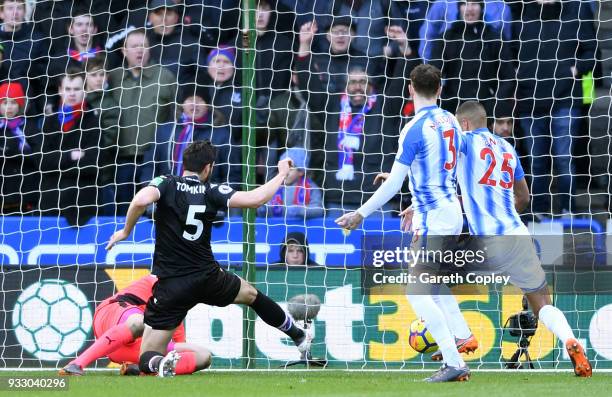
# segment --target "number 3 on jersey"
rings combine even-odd
[[[444,169],[449,171],[456,167],[456,163],[457,157],[457,153],[455,141],[455,130],[451,129],[443,132],[443,137],[445,140],[448,139],[448,150],[451,154],[451,162],[444,162]]]
[[[494,152],[491,148],[486,147],[481,150],[480,157],[482,160],[489,161],[489,166],[479,181],[480,184],[491,186],[496,186],[497,182],[496,180],[490,178],[494,170],[497,163]],[[510,189],[513,187],[514,177],[514,170],[510,167],[509,162],[514,157],[511,153],[505,152],[503,154],[503,162],[501,167],[501,171],[507,173],[509,177],[509,182],[507,182],[502,179],[499,180],[499,185],[505,189]]]
[[[203,222],[195,217],[197,213],[204,213],[206,209],[206,205],[189,205],[188,212],[186,222],[186,226],[195,226],[196,228],[195,233],[188,233],[187,230],[184,230],[182,237],[190,241],[194,241],[200,238],[202,234],[204,225],[203,226]]]

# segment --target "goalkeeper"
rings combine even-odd
[[[141,342],[144,326],[143,315],[147,301],[152,295],[152,289],[157,280],[156,276],[148,275],[134,282],[102,302],[96,308],[94,315],[94,334],[97,340],[74,360],[59,371],[59,375],[83,375],[84,369],[92,362],[100,358],[107,357],[113,362],[122,364],[120,372],[123,375],[136,375],[141,374],[138,366]],[[185,332],[182,323],[174,333],[171,341],[167,346],[168,351],[176,350],[181,356],[176,368],[176,374],[188,374],[207,368],[211,362],[211,353],[203,347],[185,342]]]

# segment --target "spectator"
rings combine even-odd
[[[419,33],[420,29],[424,22],[432,1],[428,0],[396,0],[391,2],[390,16],[391,20],[388,26],[399,26],[405,31],[408,38],[408,45],[412,52],[417,53],[420,46]],[[399,52],[399,48],[389,48],[392,54]],[[390,54],[386,52],[388,57]]]
[[[388,63],[384,89],[385,95],[385,104],[390,111],[385,112],[393,117],[385,116],[385,122],[384,135],[386,139],[392,143],[392,147],[395,149],[399,138],[399,134],[403,122],[409,120],[414,114],[414,105],[408,89],[407,79],[408,75],[413,68],[422,63],[415,48],[410,47],[408,36],[402,27],[398,25],[391,25],[387,27],[387,35],[390,40],[390,44],[388,47],[392,49],[393,61]],[[386,164],[385,168],[390,169],[395,159],[393,153],[397,152],[394,150],[385,157]],[[396,117],[395,112],[401,113],[401,117]]]
[[[430,5],[425,20],[420,29],[420,41],[419,54],[426,62],[432,59],[431,52],[433,49],[433,45],[439,42],[452,23],[456,22],[460,17],[458,4],[461,0],[437,0]],[[484,21],[490,23],[493,28],[498,32],[498,39],[508,41],[512,39],[512,14],[510,9],[503,0],[483,0],[483,7],[484,8],[483,15]]]
[[[311,259],[309,245],[305,235],[301,232],[289,232],[281,245],[280,252],[280,260],[274,265],[287,266],[300,266],[302,267],[307,266],[311,267],[315,266],[319,266],[315,261]]]
[[[307,153],[304,148],[293,147],[288,149],[281,157],[281,161],[286,158],[291,158],[294,163],[294,167],[285,180],[285,185],[280,188],[272,199],[266,205],[259,208],[257,212],[259,216],[274,217],[299,218],[310,218],[323,216],[322,195],[318,186],[307,176],[306,161]]]
[[[310,56],[310,46],[316,29],[311,22],[302,26],[300,33],[300,45],[296,65],[300,90],[308,94],[310,111],[320,117],[325,128],[323,142],[311,140],[312,159],[310,163],[324,171],[323,186],[326,208],[335,210],[357,208],[374,190],[374,176],[382,170],[384,154],[394,152],[390,142],[384,135],[393,136],[396,132],[386,124],[399,116],[401,105],[391,101],[385,104],[382,98],[369,83],[369,77],[364,70],[356,67],[348,71],[346,90],[342,93],[328,94],[311,67]],[[404,73],[409,68],[403,68]]]
[[[149,3],[148,24],[152,29],[148,36],[150,43],[151,58],[153,63],[162,65],[178,77],[179,83],[195,81],[200,61],[204,56],[200,57],[200,46],[197,39],[188,29],[184,29],[181,23],[182,7],[171,0],[154,0]]]
[[[259,0],[257,7],[256,30],[257,34],[255,60],[257,98],[265,97],[269,98],[280,92],[286,90],[289,86],[291,77],[292,47],[291,41],[285,34],[277,32],[273,29],[276,18],[276,13],[272,8],[269,0]]]
[[[121,110],[119,121],[117,168],[116,180],[117,184],[116,195],[116,201],[119,205],[119,212],[125,213],[139,183],[145,183],[147,179],[142,170],[144,155],[147,149],[154,148],[156,130],[160,124],[173,122],[175,114],[173,105],[176,100],[177,89],[175,76],[168,70],[158,65],[150,64],[149,42],[143,29],[139,29],[129,32],[124,42],[123,54],[125,58],[124,67],[113,70],[110,74],[110,86],[112,94],[119,105]]]
[[[386,28],[387,35],[390,40],[389,45],[384,47],[385,55],[387,57],[415,57],[417,53],[410,44],[410,41],[407,34],[404,30],[401,25],[391,25]]]
[[[210,48],[216,47],[220,43],[234,42],[239,32],[241,10],[239,0],[183,0],[185,11],[183,22],[186,27],[190,29],[193,35],[199,38],[200,43],[205,47]]]
[[[102,46],[95,43],[95,39],[98,29],[91,14],[87,9],[77,8],[73,13],[70,21],[67,25],[68,36],[57,48],[50,62],[50,75],[56,77],[65,73],[68,67],[75,66],[85,69],[85,61],[104,53]]]
[[[46,63],[49,47],[46,40],[35,30],[33,23],[25,23],[25,0],[0,0],[0,18],[2,22],[0,29],[0,42],[4,49],[4,55],[0,75],[7,78],[11,81],[18,82],[25,88],[26,94],[29,98],[39,99],[44,90],[45,83],[42,77],[46,75]],[[44,105],[41,100],[34,108],[25,110],[32,111],[40,111]]]
[[[98,188],[96,184],[100,168],[105,164],[100,149],[102,140],[98,115],[86,104],[84,91],[85,75],[78,69],[69,69],[59,82],[59,102],[51,114],[44,117],[41,129],[30,124],[30,136],[36,136],[36,141],[34,151],[41,169],[41,198],[39,207],[43,215],[54,215],[58,213],[67,219],[69,224],[82,226],[92,217],[97,214],[98,199]]]
[[[109,162],[104,164],[101,174],[100,183],[102,187],[101,194],[104,202],[106,206],[102,212],[107,215],[114,215],[114,204],[115,160],[117,156],[118,150],[117,138],[118,134],[120,109],[116,100],[108,90],[107,74],[105,68],[105,59],[100,56],[86,60],[86,101],[92,109],[98,112],[102,134],[101,148],[103,149],[103,155]]]
[[[286,92],[279,95],[278,103],[285,103],[282,107],[280,106],[271,112],[268,126],[270,130],[270,134],[276,134],[280,136],[286,136],[286,147],[298,146],[308,148],[313,134],[321,133],[323,128],[317,117],[309,117],[306,92],[299,91],[297,73],[293,72],[291,82],[290,89]],[[323,138],[316,137],[314,138],[322,142]]]
[[[422,62],[418,55],[416,48],[411,47],[409,38],[401,25],[391,25],[386,28],[387,35],[389,39],[389,45],[385,47],[388,59],[387,70],[385,74],[386,78],[384,81],[385,85],[386,103],[392,103],[395,101],[402,102],[401,117],[407,119],[414,115],[414,106],[408,88],[405,77],[409,71]],[[400,131],[396,127],[391,130],[385,130],[385,134]],[[394,138],[400,136],[396,132]],[[406,97],[407,101],[401,101]],[[390,159],[390,165],[394,159]],[[397,107],[394,104],[392,108]],[[402,120],[400,119],[400,125]]]
[[[512,139],[514,130],[514,121],[512,113],[512,109],[504,106],[497,106],[494,113],[493,112],[494,117],[491,130],[496,135],[508,139]]]
[[[155,164],[161,165],[156,175],[170,173],[177,175],[183,175],[183,151],[188,144],[194,141],[210,140],[217,150],[217,157],[213,171],[212,180],[219,183],[228,182],[236,183],[240,181],[242,171],[239,158],[230,158],[230,130],[228,126],[216,126],[215,118],[219,117],[217,112],[213,112],[204,99],[205,95],[199,87],[188,86],[181,90],[179,102],[180,103],[181,113],[176,123],[171,125],[168,133],[166,126],[159,129],[156,141],[160,146],[155,151],[156,155]]]
[[[327,92],[334,93],[343,92],[346,86],[346,81],[348,70],[355,67],[359,67],[364,70],[367,70],[370,76],[381,76],[383,69],[380,61],[375,58],[369,58],[366,54],[361,52],[353,45],[355,38],[355,25],[353,24],[350,16],[344,17],[335,17],[328,29],[322,44],[320,44],[320,51],[313,55],[313,59],[318,69],[320,78],[327,88]]]
[[[289,30],[295,32],[299,32],[301,26],[308,22],[315,21],[322,26],[329,25],[327,19],[330,14],[330,4],[333,3],[326,0],[278,0],[277,9],[280,15],[277,25],[281,31]]]
[[[573,135],[578,133],[582,98],[582,85],[579,77],[592,71],[595,65],[596,38],[592,21],[588,17],[590,13],[589,4],[578,0],[564,1],[537,0],[525,2],[522,14],[521,29],[517,29],[516,42],[521,44],[518,53],[519,66],[517,72],[517,105],[521,128],[527,136],[527,148],[531,161],[532,179],[532,212],[539,214],[555,214],[550,198],[551,187],[550,178],[551,173],[548,163],[551,159],[555,170],[553,175],[557,176],[557,192],[559,213],[570,214],[574,211],[573,196],[575,192],[574,165],[571,160]]]
[[[431,63],[441,70],[444,81],[442,93],[442,107],[454,114],[461,101],[476,100],[482,103],[488,114],[493,114],[496,102],[513,100],[515,85],[515,75],[511,60],[512,56],[508,45],[503,43],[492,24],[484,22],[482,18],[482,1],[478,0],[459,1],[459,20],[451,24],[444,34],[444,40],[436,42],[433,47]]]
[[[111,159],[114,158],[116,154],[118,130],[119,110],[118,103],[111,93],[107,91],[109,87],[105,65],[105,60],[102,56],[87,60],[86,65],[86,102],[100,113],[101,125],[103,132],[103,143],[105,148],[113,148]]]
[[[278,112],[287,107],[287,94],[291,77],[291,66],[293,54],[291,41],[285,34],[275,31],[276,13],[273,9],[269,0],[260,0],[257,5],[256,24],[257,39],[255,43],[255,75],[256,115],[257,133],[256,144],[258,148],[256,153],[258,166],[256,171],[260,181],[267,179],[267,169],[276,170],[279,154],[279,148],[286,147],[285,136],[275,129],[270,128],[270,122],[274,112]],[[242,54],[239,54],[237,61],[239,70],[241,66]]]
[[[386,42],[385,26],[387,22],[386,18],[389,12],[389,0],[336,0],[328,3],[328,9],[326,13],[329,17],[327,19],[335,17],[351,17],[355,30],[355,38],[352,43],[356,50],[370,57],[381,57],[383,53],[383,48]],[[322,19],[321,24],[329,26],[331,24]]]
[[[211,51],[207,57],[207,75],[209,82],[206,86],[208,98],[211,98],[211,105],[222,114],[224,124],[231,126],[233,138],[241,138],[242,110],[242,105],[240,77],[235,74],[235,69],[236,53],[233,47],[223,45]]]
[[[137,3],[143,3],[142,7],[147,0],[107,0],[103,1],[93,0],[80,0],[76,1],[72,0],[37,0],[31,18],[35,25],[38,32],[51,41],[53,50],[50,52],[53,53],[60,47],[65,47],[65,41],[67,29],[71,22],[74,10],[84,10],[92,16],[94,20],[94,25],[100,28],[100,32],[96,36],[100,43],[104,42],[107,33],[117,30],[117,22],[115,16],[120,14],[125,11],[128,7],[133,9],[140,5]]]
[[[210,104],[215,111],[216,126],[229,128],[231,132],[230,143],[231,141],[230,158],[241,164],[241,154],[240,147],[242,140],[242,103],[240,78],[235,73],[235,69],[236,53],[233,47],[223,45],[218,48],[212,50],[207,57],[207,77],[210,82],[206,84],[206,94]],[[237,167],[230,168],[229,178],[232,182],[236,183],[242,179],[241,172]]]
[[[7,215],[13,213],[21,213],[32,210],[36,202],[36,195],[37,187],[34,173],[35,165],[31,155],[32,151],[32,143],[30,137],[26,135],[26,119],[24,115],[25,103],[25,95],[22,86],[15,82],[0,84],[0,214]]]
[[[198,40],[203,47],[211,48],[219,43],[234,41],[236,35],[240,10],[238,0],[170,0],[162,3],[178,11],[180,29]],[[110,29],[105,46],[106,51],[110,54],[114,64],[115,58],[121,58],[120,51],[126,35],[134,29],[146,28],[147,32],[152,26],[149,20],[149,10],[154,7],[146,0],[129,0],[127,7],[124,0],[123,4],[116,11],[118,23],[116,29]],[[184,7],[180,6],[184,2]]]

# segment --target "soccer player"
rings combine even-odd
[[[544,325],[562,341],[573,364],[575,375],[582,377],[591,377],[592,368],[582,346],[576,339],[563,313],[552,305],[545,276],[527,228],[520,219],[519,214],[529,203],[529,192],[522,167],[514,148],[502,138],[495,135],[487,129],[485,108],[477,101],[469,101],[459,107],[456,116],[465,134],[460,147],[458,177],[462,195],[462,200],[471,234],[479,237],[479,242],[487,248],[487,271],[510,276],[510,282],[523,290],[534,313]]]
[[[137,221],[149,205],[156,202],[155,221],[156,238],[152,272],[159,278],[153,290],[153,296],[148,300],[144,316],[145,328],[141,346],[140,370],[145,373],[157,373],[159,377],[174,376],[176,365],[180,366],[180,358],[174,350],[166,354],[166,349],[173,333],[193,306],[199,303],[223,307],[232,303],[249,305],[264,322],[282,331],[290,337],[301,352],[307,352],[311,342],[311,336],[295,325],[291,317],[275,302],[241,278],[232,273],[224,271],[215,259],[211,247],[211,229],[218,210],[230,208],[256,208],[268,202],[282,185],[292,166],[291,158],[278,162],[278,175],[259,188],[246,192],[239,192],[226,185],[218,185],[209,182],[216,155],[216,148],[208,141],[197,141],[190,144],[183,153],[183,176],[168,175],[157,177],[135,195],[129,207],[124,228],[114,233],[107,246],[107,250],[129,236]]]
[[[141,339],[144,329],[143,315],[147,301],[152,295],[152,289],[157,280],[156,276],[148,275],[135,281],[112,296],[106,299],[96,307],[93,324],[96,341],[76,358],[59,371],[59,375],[83,375],[84,369],[92,362],[103,357],[108,357],[111,361],[122,365],[120,371],[122,375],[137,375],[141,373],[138,367]],[[176,369],[176,374],[188,374],[207,368],[211,361],[211,354],[206,348],[193,344],[185,343],[185,333],[182,323],[174,333],[172,340],[168,345],[168,351],[175,350],[180,354],[179,364]]]
[[[335,220],[341,227],[351,230],[356,228],[363,219],[385,204],[400,190],[406,176],[410,176],[410,188],[413,198],[414,215],[412,225],[416,236],[456,236],[460,234],[463,223],[461,206],[456,194],[456,178],[457,148],[461,141],[461,129],[454,116],[438,107],[436,103],[441,91],[441,80],[440,71],[432,65],[420,65],[411,70],[409,91],[414,101],[416,115],[402,130],[399,140],[399,150],[387,180],[364,205],[354,212],[348,213]],[[408,298],[417,315],[423,319],[442,352],[444,365],[425,381],[432,382],[460,381],[469,379],[470,373],[458,350],[454,336],[460,335],[472,345],[477,344],[462,316],[456,301],[451,293],[436,295],[409,294]]]

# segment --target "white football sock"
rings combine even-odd
[[[538,317],[540,321],[564,343],[570,338],[574,338],[574,334],[563,313],[557,308],[551,305],[546,305],[540,309]]]
[[[406,295],[415,312],[424,321],[427,328],[437,343],[442,354],[444,362],[448,365],[454,367],[462,367],[466,365],[457,349],[454,338],[446,323],[444,314],[443,313],[430,295]]]
[[[438,295],[434,295],[433,299],[443,313],[447,324],[454,337],[460,339],[466,339],[470,337],[472,333],[461,312],[457,301],[447,286],[443,285],[440,289]]]

